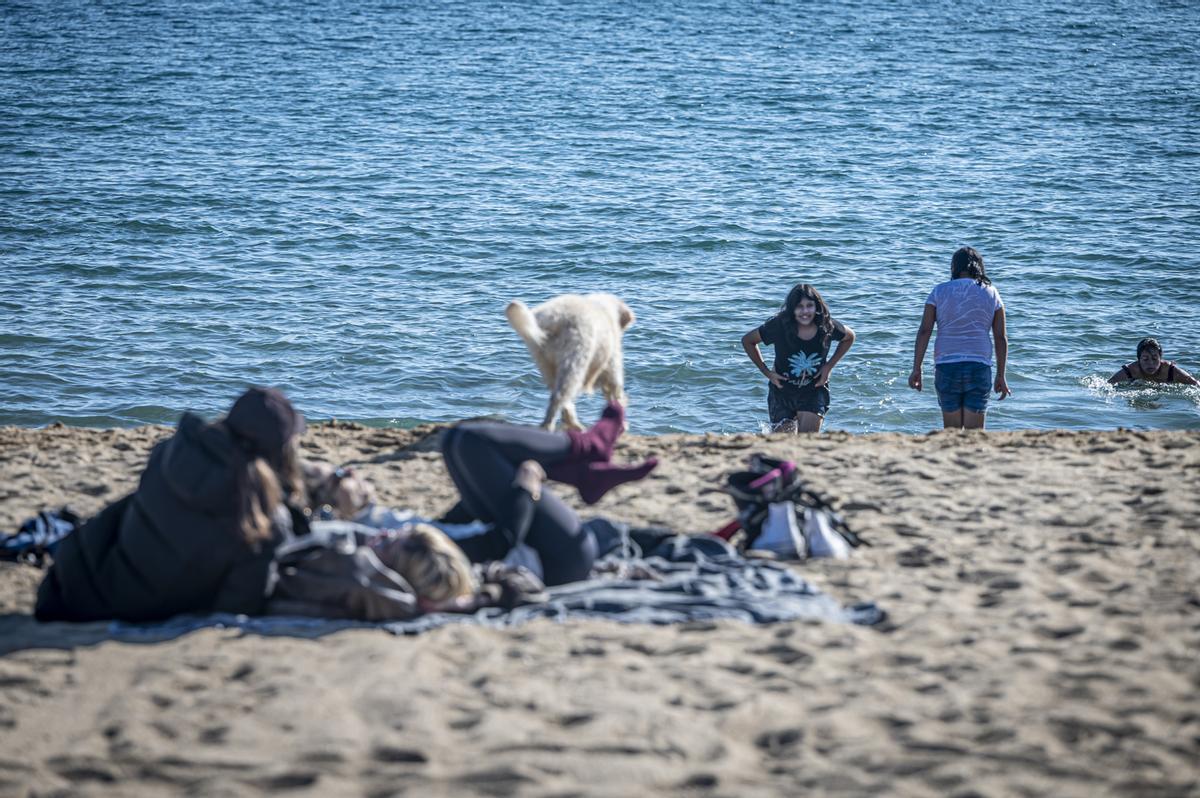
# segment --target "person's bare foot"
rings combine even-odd
[[[541,486],[546,474],[541,465],[532,460],[526,460],[518,466],[514,480],[515,485],[527,491],[535,501],[540,500]]]

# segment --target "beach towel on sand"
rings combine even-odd
[[[872,603],[843,607],[811,586],[799,573],[777,562],[744,558],[727,542],[707,535],[631,534],[625,526],[594,518],[589,523],[608,554],[598,562],[593,578],[547,589],[547,601],[506,610],[490,606],[473,614],[430,613],[408,620],[375,624],[280,616],[253,617],[229,615],[183,616],[163,623],[146,625],[114,622],[110,631],[119,636],[155,636],[180,634],[193,629],[216,626],[240,628],[253,633],[310,635],[351,627],[379,627],[400,635],[415,634],[453,624],[472,624],[493,627],[515,626],[541,617],[563,622],[575,619],[602,619],[624,623],[671,624],[729,619],[758,624],[808,619],[871,625],[882,621],[886,614]]]

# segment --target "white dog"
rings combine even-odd
[[[608,400],[625,404],[622,341],[623,331],[634,323],[635,315],[619,297],[604,293],[582,295],[569,294],[555,297],[531,310],[521,301],[513,301],[507,306],[506,315],[511,325],[525,341],[551,393],[549,404],[541,426],[553,431],[560,411],[564,428],[583,429],[575,411],[575,399],[582,392],[590,393],[598,386]]]

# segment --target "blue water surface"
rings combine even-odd
[[[1200,374],[1196,254],[1200,240],[1200,17],[1193,2],[604,2],[80,2],[0,2],[0,425],[172,423],[184,408],[219,413],[248,382],[281,385],[308,416],[394,425],[489,414],[540,421],[546,393],[502,309],[514,297],[533,304],[561,292],[615,291],[638,313],[625,343],[634,432],[760,430],[766,419],[766,385],[740,349],[739,336],[771,316],[793,282],[814,282],[859,341],[834,375],[827,429],[918,432],[941,425],[934,394],[906,388],[916,327],[928,289],[947,277],[950,253],[965,242],[979,248],[1008,308],[1013,396],[989,413],[992,428],[1200,427],[1200,391],[1177,388],[1114,390],[1104,384],[1146,334],[1161,338],[1171,359]],[[587,418],[601,407],[596,397],[580,407]]]

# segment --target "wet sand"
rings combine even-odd
[[[733,622],[670,627],[537,623],[506,631],[458,627],[402,639],[374,629],[307,637],[269,637],[211,628],[164,641],[111,640],[104,624],[38,625],[29,617],[38,569],[0,565],[0,775],[0,794],[127,795],[680,795],[1200,795],[1200,432],[1108,432],[937,433],[925,436],[828,434],[804,439],[745,435],[626,437],[618,459],[658,455],[664,462],[648,480],[618,489],[586,512],[686,531],[711,531],[731,518],[732,502],[714,489],[754,451],[796,459],[813,485],[833,496],[853,527],[874,544],[845,561],[798,565],[815,584],[845,603],[873,600],[889,613],[888,622],[873,628],[807,622],[758,627]],[[40,508],[68,503],[89,514],[133,487],[151,445],[169,429],[91,430],[56,427],[39,430],[0,428],[0,525],[8,530]],[[312,427],[303,441],[307,455],[355,465],[375,483],[382,501],[432,514],[450,505],[452,490],[427,427],[405,432],[338,425]]]

